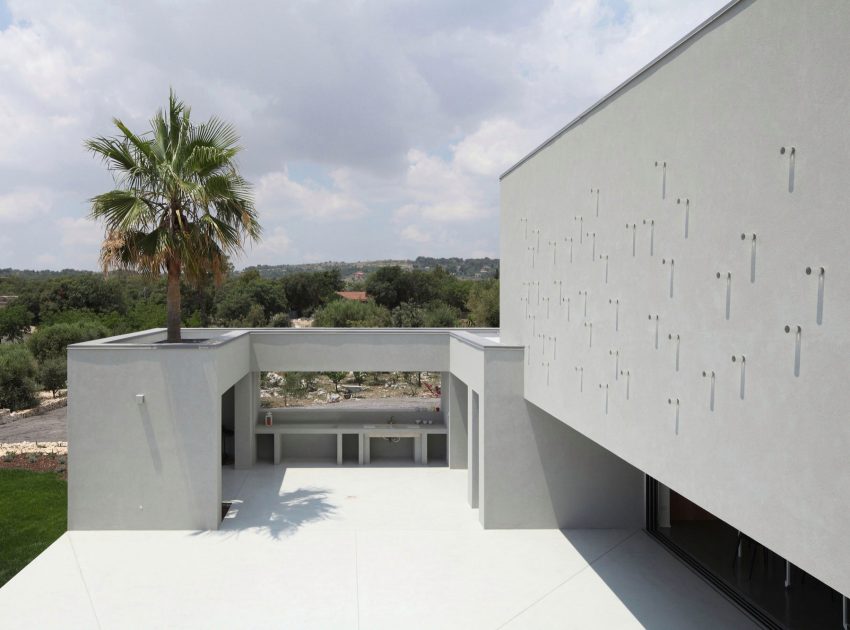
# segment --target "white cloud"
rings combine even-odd
[[[55,266],[59,259],[55,255],[51,254],[44,253],[36,256],[35,260],[37,268],[44,269],[48,269]]]
[[[292,239],[282,227],[277,227],[264,234],[262,240],[258,243],[250,245],[246,248],[246,255],[250,260],[252,264],[279,264],[283,261],[285,257],[291,253],[292,245]]]
[[[454,161],[463,172],[495,179],[523,156],[523,147],[528,147],[534,139],[530,131],[511,120],[504,118],[484,120],[478,129],[465,137],[454,146]]]
[[[426,0],[323,3],[305,0],[282,3],[235,3],[224,0],[178,3],[93,0],[81,4],[47,0],[7,0],[13,22],[0,33],[0,224],[15,224],[14,255],[4,248],[5,264],[31,268],[45,238],[60,244],[56,265],[96,265],[98,242],[79,217],[85,213],[85,200],[110,187],[109,175],[82,148],[83,138],[112,133],[111,118],[117,116],[139,131],[166,98],[169,84],[192,105],[197,119],[216,114],[235,123],[243,136],[242,171],[254,183],[266,241],[246,254],[245,262],[295,262],[319,254],[340,260],[411,255],[415,251],[437,255],[469,255],[474,251],[497,253],[498,174],[724,4],[726,0],[532,0],[517,2],[510,0]],[[150,46],[151,31],[169,47]],[[208,41],[233,41],[233,46],[207,46]],[[312,164],[310,178],[294,166]]]
[[[337,183],[330,187],[324,187],[311,182],[299,183],[290,178],[287,169],[283,171],[269,173],[260,178],[256,192],[256,203],[259,211],[277,218],[281,216],[296,216],[313,219],[330,220],[351,220],[368,212],[367,208],[362,201],[355,198],[343,188],[351,181],[344,169],[338,169],[331,174]]]
[[[0,195],[0,223],[26,223],[31,222],[48,213],[52,209],[53,196],[50,191],[42,189],[21,189]]]
[[[102,242],[104,234],[104,230],[102,226],[96,222],[83,217],[76,218],[66,217],[61,217],[58,222],[58,227],[60,231],[60,242],[63,247],[74,248],[86,248],[88,249],[99,248]]]
[[[409,225],[400,230],[400,236],[404,239],[418,243],[427,243],[431,242],[431,235],[425,230],[415,225]]]

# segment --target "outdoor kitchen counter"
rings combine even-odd
[[[358,464],[367,466],[371,461],[370,451],[370,442],[372,438],[412,438],[414,442],[414,462],[422,464],[428,464],[428,436],[435,434],[447,434],[446,424],[384,423],[365,424],[353,423],[337,423],[305,422],[293,423],[279,422],[268,426],[260,422],[256,428],[256,435],[272,435],[274,442],[273,450],[274,464],[281,463],[281,443],[284,435],[336,435],[336,456],[337,464],[343,464],[343,435],[358,435]]]

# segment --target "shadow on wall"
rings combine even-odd
[[[551,503],[551,514],[558,528],[613,528],[636,529],[644,526],[644,474],[612,453],[531,403],[525,403],[538,454],[542,475],[545,480],[545,490]]]
[[[328,500],[329,493],[325,488],[305,487],[288,492],[281,492],[286,469],[275,469],[275,475],[280,477],[274,483],[262,484],[261,489],[256,492],[238,498],[233,504],[221,524],[220,532],[236,532],[250,529],[267,532],[272,539],[279,539],[292,535],[305,525],[331,518],[336,514],[337,507]]]

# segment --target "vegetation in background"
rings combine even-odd
[[[62,357],[52,357],[40,363],[38,369],[38,378],[39,382],[44,389],[50,391],[55,398],[59,390],[67,388],[67,360]]]
[[[424,271],[385,266],[365,278],[363,284],[376,294],[365,303],[341,298],[336,292],[347,287],[337,270],[295,273],[275,279],[265,278],[256,270],[230,273],[219,287],[211,282],[198,286],[182,285],[181,318],[184,325],[196,327],[289,327],[294,317],[313,317],[314,327],[422,327],[499,326],[499,280],[462,280],[440,268]],[[0,309],[0,347],[24,349],[0,365],[0,382],[5,383],[6,399],[16,408],[24,408],[35,402],[35,392],[40,388],[56,393],[65,387],[67,345],[92,339],[164,326],[166,322],[167,280],[130,272],[116,272],[107,277],[89,272],[48,273],[18,272],[0,278],[0,294],[19,296],[5,308]],[[32,370],[33,358],[38,365]]]
[[[27,340],[27,344],[32,354],[40,363],[52,359],[65,359],[67,355],[67,346],[73,344],[109,336],[109,330],[99,322],[88,320],[79,320],[73,323],[57,323],[38,328]]]
[[[356,273],[370,274],[383,267],[396,266],[410,270],[430,271],[439,267],[458,278],[466,280],[477,280],[498,277],[500,263],[499,259],[483,258],[444,258],[418,257],[413,260],[379,260],[352,262],[339,262],[331,261],[290,265],[260,265],[250,268],[257,270],[263,278],[274,279],[297,273],[310,273],[319,271],[338,270],[343,278],[350,278]]]
[[[335,388],[335,392],[339,393],[339,385],[341,381],[349,376],[349,372],[345,371],[332,371],[322,373],[333,383]]]
[[[28,408],[35,404],[37,387],[36,379],[37,375],[37,364],[32,355],[24,344],[0,344],[0,408],[6,408],[13,411]]]
[[[5,339],[12,342],[22,340],[25,334],[29,329],[33,321],[33,317],[32,313],[28,311],[24,304],[15,303],[5,308],[0,309],[0,343]]]
[[[373,302],[375,301],[361,302],[339,299],[329,303],[315,312],[313,324],[316,327],[384,327],[391,325],[391,317],[388,309]]]
[[[67,530],[67,484],[54,473],[44,473],[16,470],[0,469],[0,587],[4,584]]]
[[[422,404],[426,405],[429,398],[434,406],[439,406],[440,373],[424,372],[261,372],[261,408],[299,407],[335,403],[350,398],[368,400],[407,398],[414,397],[422,400]]]
[[[480,327],[499,327],[499,279],[484,281],[477,284],[471,288],[467,304],[472,325]]]
[[[117,188],[92,198],[91,217],[105,223],[107,233],[101,249],[101,262],[104,269],[135,269],[154,276],[167,275],[166,307],[167,341],[181,341],[181,278],[198,287],[212,278],[219,282],[228,265],[228,256],[242,251],[244,240],[257,240],[260,232],[249,183],[239,174],[235,159],[240,150],[239,137],[232,126],[216,118],[199,125],[192,124],[189,108],[171,91],[167,111],[159,110],[152,119],[150,132],[140,135],[133,133],[118,119],[113,120],[120,134],[112,137],[100,137],[87,141],[86,146],[96,156],[101,158],[115,178]]]

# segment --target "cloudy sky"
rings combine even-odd
[[[215,114],[234,122],[243,137],[242,171],[254,183],[264,236],[236,265],[433,256],[498,256],[498,174],[725,4],[726,0],[262,0],[86,1],[0,0],[0,268],[96,268],[101,228],[87,220],[87,199],[110,188],[111,177],[82,147],[83,138],[110,133],[112,116],[141,132],[173,86],[199,120]]]

